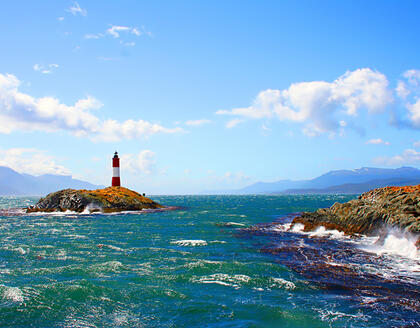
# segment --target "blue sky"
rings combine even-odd
[[[352,169],[364,166],[389,167],[420,166],[420,21],[420,3],[416,1],[129,1],[16,1],[2,3],[0,13],[1,42],[0,63],[0,164],[31,174],[70,174],[74,177],[106,185],[110,183],[112,153],[118,149],[122,159],[121,184],[145,193],[194,193],[206,190],[238,188],[257,181],[311,178],[334,169]]]

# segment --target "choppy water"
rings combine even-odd
[[[352,196],[162,196],[153,198],[163,204],[185,207],[178,211],[109,215],[78,215],[72,214],[24,215],[8,211],[0,212],[0,327],[402,327],[420,327],[420,263],[418,253],[409,237],[390,232],[384,246],[374,246],[375,238],[349,239],[339,233],[321,229],[314,233],[304,234],[298,225],[290,229],[290,213],[329,206],[336,201],[346,202]],[[4,197],[0,201],[0,208],[27,206],[37,199]]]

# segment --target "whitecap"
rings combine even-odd
[[[207,244],[208,243],[204,240],[179,240],[177,241],[172,241],[171,244],[173,244],[181,246],[206,246]]]
[[[344,232],[339,231],[335,229],[333,230],[326,229],[324,226],[320,226],[314,231],[312,231],[308,233],[310,236],[317,237],[329,237],[335,239],[340,239],[345,238]]]
[[[416,246],[417,237],[410,234],[394,230],[390,230],[384,239],[382,245],[378,245],[377,238],[374,244],[363,248],[364,250],[375,253],[379,255],[387,254],[396,255],[416,260],[420,260],[420,253]]]
[[[303,232],[304,228],[304,225],[300,223],[297,223],[295,224],[291,227],[289,231],[297,233]]]
[[[4,289],[2,295],[3,299],[15,302],[23,302],[24,300],[23,292],[18,288],[16,287],[11,287],[3,286]]]
[[[217,273],[211,275],[199,277],[199,278],[196,277],[191,279],[192,282],[207,284],[216,284],[226,286],[233,287],[238,290],[243,283],[248,283],[251,279],[250,277],[246,275],[240,274],[231,275],[222,273]]]
[[[271,280],[271,284],[270,287],[276,287],[283,288],[287,290],[292,290],[296,288],[295,284],[294,283],[287,280],[281,278],[271,277],[270,280]]]

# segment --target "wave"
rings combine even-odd
[[[10,287],[6,286],[2,285],[4,286],[0,286],[0,290],[3,300],[10,301],[17,303],[20,303],[24,301],[23,291],[16,287]]]
[[[191,279],[191,281],[196,283],[211,284],[216,284],[225,286],[234,287],[235,289],[239,289],[241,284],[249,282],[251,279],[249,276],[241,274],[236,274],[232,275],[221,273],[215,273],[217,274],[213,274],[196,278],[196,277]]]
[[[372,243],[362,247],[363,250],[380,255],[388,254],[389,255],[396,255],[415,260],[420,260],[420,251],[417,249],[416,244],[418,236],[394,228],[387,231],[386,235],[382,238],[378,237],[376,239],[370,239]]]
[[[174,244],[180,246],[205,246],[208,244],[207,241],[203,240],[179,240],[177,241],[172,241],[171,244]]]

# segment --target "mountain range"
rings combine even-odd
[[[94,189],[103,188],[103,186],[95,185],[85,181],[74,179],[70,176],[57,175],[47,174],[39,176],[34,176],[29,174],[19,173],[8,167],[0,166],[0,195],[31,195],[35,196],[39,195],[43,195],[62,189],[72,188],[75,189]]]
[[[412,167],[404,167],[393,169],[362,167],[362,168],[351,170],[337,170],[329,172],[313,179],[305,180],[282,180],[274,182],[258,182],[241,189],[235,190],[215,191],[206,193],[213,194],[314,194],[337,193],[362,193],[370,190],[376,188],[388,186],[398,186],[420,184],[420,170]]]

